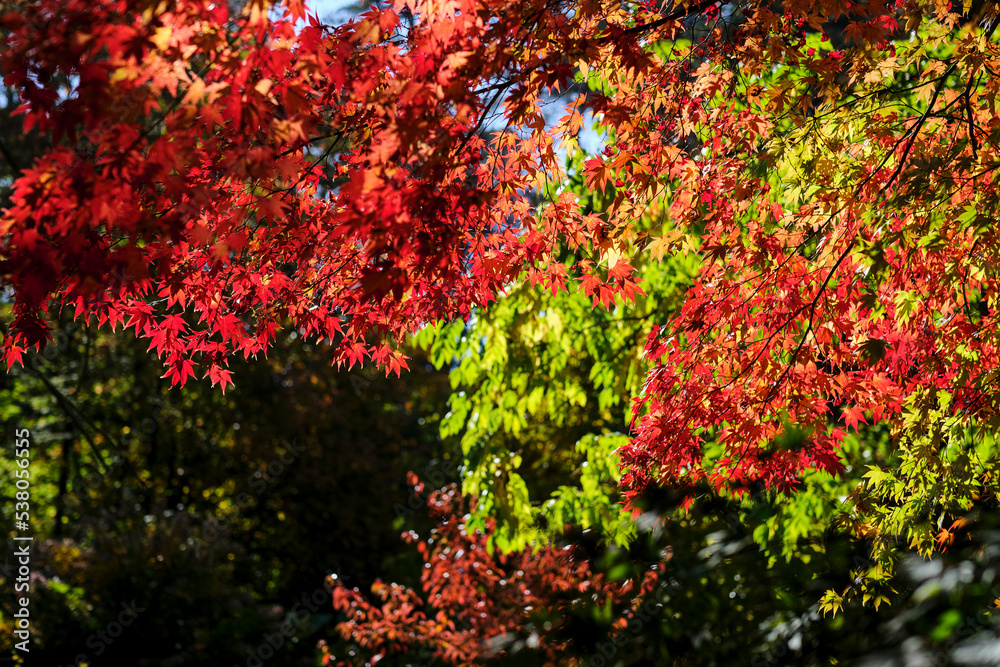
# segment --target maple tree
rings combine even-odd
[[[650,376],[636,419],[637,439],[624,451],[628,487],[682,475],[706,475],[718,485],[755,479],[790,487],[802,468],[838,469],[836,450],[846,428],[895,416],[947,388],[966,414],[989,409],[988,368],[970,376],[968,366],[991,359],[989,232],[993,79],[992,8],[977,7],[981,28],[950,4],[802,2],[777,15],[765,4],[698,3],[663,9],[653,5],[401,2],[338,28],[322,26],[294,1],[274,16],[269,4],[255,0],[236,18],[216,3],[66,2],[24,2],[3,17],[9,44],[0,67],[21,96],[25,128],[51,133],[55,145],[17,180],[3,219],[3,279],[14,289],[15,317],[3,342],[8,364],[47,338],[47,315],[69,305],[77,317],[133,328],[163,357],[171,380],[181,384],[199,368],[215,383],[228,384],[227,357],[264,351],[281,323],[335,343],[335,359],[354,363],[367,356],[397,372],[406,362],[386,341],[434,319],[464,314],[490,300],[519,273],[557,289],[571,273],[582,274],[584,290],[604,305],[639,293],[628,258],[638,252],[661,254],[688,234],[699,237],[704,263],[680,315],[647,342]],[[555,148],[580,132],[583,109],[599,114],[610,138],[603,154],[586,162],[588,184],[617,193],[607,211],[587,213],[566,193],[539,207],[532,197],[557,185],[562,173]],[[572,97],[568,115],[549,129],[540,105],[548,96],[600,73],[600,83]],[[769,452],[763,445],[789,420],[813,432],[799,451]],[[645,214],[671,218],[675,232],[639,235],[633,222]],[[597,253],[568,267],[550,252],[559,241]],[[842,17],[844,49],[825,50],[829,20]],[[486,137],[476,133],[499,108],[507,127]],[[702,452],[708,431],[721,450],[710,459]],[[58,73],[70,84],[62,92],[48,85]]]
[[[4,15],[9,45],[2,58],[6,84],[20,91],[25,129],[51,133],[56,145],[17,180],[4,219],[4,280],[15,290],[15,317],[3,344],[8,364],[46,340],[48,315],[69,305],[76,316],[135,329],[165,361],[168,377],[180,385],[200,367],[212,383],[229,384],[225,361],[233,353],[254,355],[266,349],[279,325],[289,323],[305,335],[334,342],[337,360],[355,363],[369,357],[397,373],[406,361],[388,342],[424,322],[468,311],[469,304],[485,302],[542,249],[549,231],[516,218],[529,217],[525,190],[551,170],[555,155],[537,103],[543,89],[565,85],[573,69],[564,62],[565,49],[579,50],[569,26],[528,3],[516,3],[497,20],[491,6],[421,5],[374,11],[358,24],[335,29],[313,18],[296,33],[305,8],[294,1],[275,19],[267,2],[250,2],[241,17],[230,17],[226,5],[206,2],[27,2]],[[514,124],[535,128],[526,140],[512,130],[495,140],[489,159],[474,128],[493,108],[480,89],[497,86]],[[46,85],[58,73],[69,83],[69,91]],[[401,15],[421,17],[403,30]]]
[[[644,292],[635,267],[682,251],[699,255],[698,270],[678,309],[650,326],[643,350],[643,382],[632,412],[633,437],[619,448],[623,488],[633,501],[651,486],[702,483],[737,494],[757,483],[782,491],[798,488],[810,470],[842,475],[844,438],[868,424],[888,427],[900,463],[892,470],[871,470],[852,519],[861,533],[904,534],[922,549],[949,544],[965,510],[995,492],[996,322],[997,7],[989,2],[816,0],[732,3],[409,1],[374,7],[354,23],[325,27],[296,0],[280,6],[254,0],[238,16],[209,1],[41,0],[19,3],[2,17],[8,45],[0,58],[5,84],[19,91],[24,129],[50,134],[53,146],[18,176],[0,221],[0,278],[13,295],[15,312],[2,341],[8,366],[47,339],[50,320],[69,307],[75,317],[133,329],[161,356],[175,385],[199,374],[224,388],[231,382],[227,359],[266,352],[281,325],[332,344],[334,361],[354,364],[368,358],[396,373],[407,365],[397,343],[437,319],[468,318],[519,281],[559,293],[575,278],[594,308],[634,302]],[[577,139],[589,115],[598,119],[606,139],[601,155],[583,155]],[[580,175],[606,202],[589,207],[564,187],[567,177]],[[566,115],[550,123],[545,107],[562,96]]]
[[[409,542],[415,542],[426,564],[421,577],[428,604],[437,612],[432,617],[424,611],[425,602],[417,592],[404,586],[376,581],[370,589],[382,603],[376,608],[355,589],[349,588],[334,579],[334,608],[344,612],[348,619],[337,627],[344,638],[356,642],[358,651],[382,657],[394,653],[417,653],[422,647],[431,656],[439,656],[448,664],[474,664],[518,642],[540,650],[546,662],[554,664],[565,649],[565,641],[542,641],[532,627],[542,627],[544,618],[560,618],[580,595],[594,595],[620,605],[628,596],[634,601],[653,589],[657,576],[653,570],[639,583],[630,580],[618,586],[600,573],[592,572],[589,558],[574,557],[570,550],[548,545],[535,554],[530,548],[517,553],[493,554],[487,544],[489,529],[482,531],[468,527],[462,519],[461,497],[455,486],[430,493],[426,498],[431,516],[440,522],[424,542],[412,530],[403,536]],[[411,476],[415,494],[424,494],[424,484]],[[535,623],[525,623],[532,616],[537,617]]]

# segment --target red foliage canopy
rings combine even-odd
[[[175,385],[198,374],[226,387],[228,358],[264,352],[282,324],[332,343],[336,362],[373,361],[397,373],[406,363],[392,343],[429,320],[467,315],[521,275],[556,290],[574,275],[597,305],[639,293],[626,252],[662,255],[676,239],[637,231],[635,221],[657,206],[679,233],[698,236],[705,264],[679,316],[648,339],[649,381],[636,409],[636,440],[622,452],[628,487],[692,478],[741,487],[752,480],[790,489],[804,467],[838,472],[837,447],[848,429],[868,419],[897,422],[907,405],[920,411],[945,388],[958,398],[946,408],[966,419],[995,417],[996,327],[996,171],[997,78],[996,5],[985,2],[970,22],[948,0],[852,3],[842,0],[790,1],[781,15],[767,2],[685,2],[669,7],[598,0],[400,0],[341,27],[324,26],[295,0],[280,8],[252,0],[238,18],[210,0],[32,0],[3,15],[8,43],[0,58],[6,84],[20,92],[25,128],[52,134],[53,148],[15,181],[10,207],[0,216],[0,282],[14,290],[14,318],[2,342],[8,366],[49,337],[49,322],[67,305],[76,316],[135,330],[162,358]],[[557,146],[579,133],[585,110],[599,115],[614,137],[603,155],[585,163],[588,183],[614,197],[600,214],[584,210],[570,194],[539,196],[563,178]],[[767,175],[786,149],[762,150],[795,134],[795,145],[822,143],[828,155],[798,175],[798,194],[771,191]],[[604,83],[571,96],[565,118],[548,128],[541,104],[589,68],[600,68]],[[852,49],[818,52],[806,44],[806,30],[824,33],[836,19]],[[686,32],[697,18],[704,38],[670,56],[655,55],[649,46]],[[898,55],[891,39],[932,22],[931,38]],[[808,434],[801,447],[773,447],[789,423]],[[570,266],[553,250],[582,250]]]
[[[229,17],[226,3],[197,0],[163,3],[156,0],[43,0],[25,4],[2,18],[11,34],[0,61],[7,85],[20,90],[25,129],[51,133],[56,145],[16,181],[11,206],[0,220],[3,281],[15,289],[15,318],[2,348],[8,365],[20,360],[26,348],[44,343],[52,314],[69,305],[77,316],[134,329],[165,361],[168,376],[178,385],[197,373],[225,387],[230,381],[226,360],[233,354],[253,355],[266,350],[279,326],[287,323],[309,336],[334,342],[336,360],[357,363],[368,357],[397,373],[406,361],[389,343],[433,319],[466,315],[544,253],[559,232],[581,224],[567,205],[538,214],[528,195],[543,174],[558,173],[553,145],[538,103],[543,92],[564,88],[573,71],[566,58],[592,48],[575,22],[537,2],[401,2],[342,27],[323,26],[314,16],[298,31],[304,8],[293,1],[277,19],[266,0],[252,0],[241,17]],[[488,144],[476,132],[502,99],[509,126]],[[68,93],[53,84],[68,81]]]

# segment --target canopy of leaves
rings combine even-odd
[[[813,614],[896,600],[897,551],[964,548],[971,526],[982,526],[981,547],[941,583],[957,607],[988,598],[993,556],[983,515],[995,510],[998,345],[996,316],[1000,42],[997,4],[984,2],[800,0],[785,3],[456,0],[397,0],[338,28],[324,25],[299,2],[250,1],[239,13],[209,0],[35,0],[5,6],[0,72],[21,104],[3,123],[21,123],[19,144],[33,156],[18,168],[4,145],[12,179],[0,220],[0,280],[14,306],[1,345],[9,368],[46,343],[59,316],[132,330],[162,359],[172,386],[200,376],[225,389],[233,380],[230,362],[274,349],[280,328],[330,345],[334,362],[353,365],[368,359],[397,374],[408,364],[399,343],[416,330],[455,388],[442,432],[461,438],[465,490],[479,505],[462,529],[445,519],[447,539],[513,550],[500,561],[538,565],[524,580],[544,582],[540,602],[561,588],[608,584],[590,563],[558,584],[546,576],[568,562],[543,541],[571,524],[595,530],[609,551],[647,533],[615,511],[620,499],[638,516],[663,486],[679,492],[674,501],[697,518],[701,502],[718,497],[768,515],[751,537],[761,562],[807,564],[835,558],[819,537],[829,531],[866,541],[865,558],[826,581],[821,567],[808,571],[826,592],[816,607],[766,615],[770,628],[804,627]],[[453,663],[484,658],[471,638],[509,630],[521,609],[485,581],[480,592],[506,613],[488,628],[466,614],[465,599],[427,602],[444,616],[394,619],[427,643],[454,635]],[[345,592],[338,608],[360,616],[343,636],[380,655],[401,647],[378,638],[378,609]],[[593,118],[605,141],[599,156],[583,152],[578,137]],[[608,621],[629,620],[641,568]],[[920,622],[933,594],[917,590],[913,613],[892,627]],[[424,603],[379,589],[391,614]],[[729,548],[697,532],[686,535],[702,552]],[[951,637],[955,616],[941,613],[931,637]],[[545,550],[535,559],[522,550],[529,540]]]
[[[558,290],[575,274],[596,304],[637,297],[635,257],[658,258],[688,237],[704,259],[680,307],[657,317],[645,343],[646,378],[634,415],[635,439],[620,451],[628,490],[684,478],[738,489],[756,480],[780,489],[794,488],[804,469],[841,470],[837,449],[848,429],[884,420],[905,431],[906,415],[947,390],[950,415],[983,421],[993,418],[993,249],[996,20],[994,5],[802,2],[775,13],[769,3],[685,4],[673,8],[611,3],[398,2],[336,29],[308,19],[297,1],[278,10],[256,0],[232,17],[224,5],[195,0],[171,4],[42,0],[21,5],[2,19],[10,37],[0,67],[21,98],[25,130],[51,134],[53,146],[18,177],[1,224],[3,281],[14,290],[15,317],[3,342],[8,364],[48,337],[46,319],[68,305],[76,316],[131,328],[165,359],[169,379],[178,385],[197,372],[226,387],[228,358],[267,350],[280,324],[334,344],[335,360],[355,363],[367,357],[397,372],[406,362],[390,341],[437,318],[466,317],[519,279]],[[558,148],[577,156],[584,110],[598,117],[609,138],[604,153],[575,168],[608,204],[597,211],[564,190]],[[788,422],[810,433],[802,446],[773,453],[766,447]],[[568,90],[567,116],[548,124],[542,105]],[[670,225],[647,228],[638,222],[651,216]],[[828,49],[831,34],[844,48]]]

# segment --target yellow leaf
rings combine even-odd
[[[126,67],[119,67],[112,73],[111,78],[111,83],[116,83],[123,80],[128,79],[134,78],[134,74],[132,72],[132,68]]]
[[[156,29],[155,33],[151,38],[152,43],[160,50],[165,49],[168,43],[172,33],[172,28],[169,26],[163,26]]]
[[[657,261],[662,261],[666,253],[673,250],[679,237],[681,236],[681,232],[677,230],[670,230],[658,237],[653,238],[646,248]]]
[[[373,170],[366,170],[364,174],[364,181],[362,190],[365,194],[381,186],[383,181],[378,174]]]
[[[609,270],[614,268],[621,259],[623,255],[622,251],[616,244],[612,244],[610,247],[606,248],[602,254],[602,259],[606,260]]]
[[[450,53],[446,58],[445,65],[446,69],[456,70],[463,66],[468,60],[469,56],[473,54],[473,51],[458,51]]]
[[[272,80],[266,78],[259,81],[255,86],[256,91],[263,96],[266,96],[268,92],[272,86]]]
[[[204,81],[196,76],[189,86],[182,101],[182,104],[196,104],[204,99],[206,88]]]

